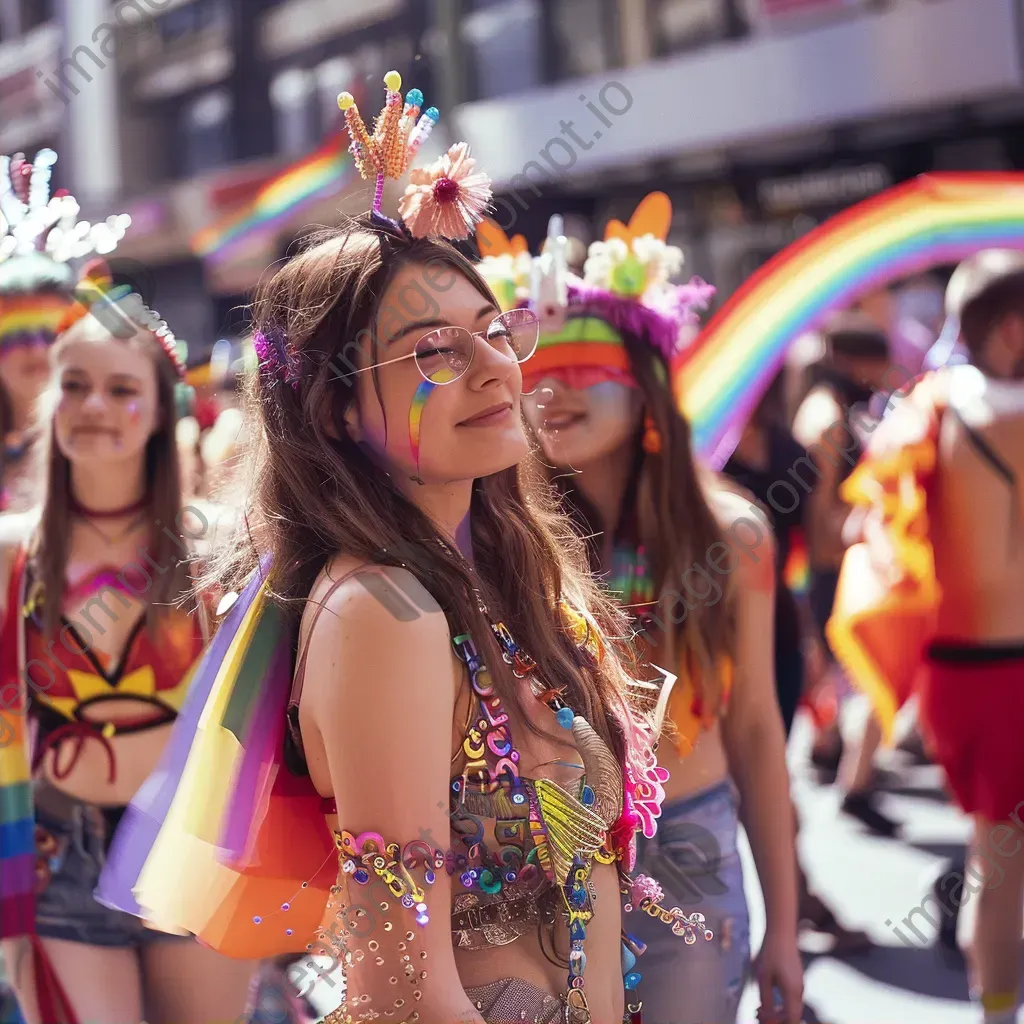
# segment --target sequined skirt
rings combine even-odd
[[[567,1019],[565,1002],[548,994],[523,980],[514,978],[500,980],[487,985],[465,990],[467,995],[488,1024],[563,1024]]]

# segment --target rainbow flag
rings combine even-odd
[[[337,852],[320,808],[321,801],[308,777],[292,775],[281,760],[292,669],[294,630],[268,596],[267,562],[254,575],[226,616],[201,663],[160,764],[133,799],[115,837],[96,894],[103,904],[139,916],[164,931],[195,934],[203,943],[229,956],[250,960],[304,950],[319,924],[337,876]]]
[[[310,155],[291,165],[263,186],[255,197],[244,207],[195,234],[190,243],[195,254],[202,258],[216,261],[225,259],[257,234],[271,233],[277,230],[302,209],[321,199],[341,191],[356,175],[354,163],[340,136],[336,136]]]
[[[0,807],[0,939],[34,934],[35,928],[36,856],[33,797],[30,766],[30,730],[27,713],[28,697],[26,680],[21,670],[20,631],[13,630],[4,635],[6,642],[0,650]],[[7,596],[8,608],[19,610],[25,601],[24,582],[26,553],[22,550],[13,566]]]
[[[739,433],[783,363],[788,346],[798,336],[816,327],[827,313],[843,307],[872,288],[944,263],[958,262],[986,248],[1024,248],[1024,173],[974,173],[928,174],[893,188],[843,211],[780,252],[748,280],[710,321],[695,342],[672,361],[672,379],[678,408],[691,422],[695,449],[717,469],[725,463],[738,441]]]

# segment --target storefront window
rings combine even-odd
[[[182,171],[184,176],[194,175],[223,166],[231,162],[234,158],[232,135],[232,100],[227,90],[219,89],[205,93],[185,106],[182,116],[182,133],[184,144],[182,148]]]
[[[615,3],[603,0],[551,0],[544,8],[550,19],[552,66],[553,77],[558,80],[599,74],[616,64],[616,56],[613,51],[613,40],[617,38],[615,27]]]
[[[279,73],[271,83],[270,94],[274,115],[275,147],[278,152],[293,156],[301,155],[315,148],[321,137],[319,100],[315,72],[292,68]]]
[[[654,52],[662,56],[704,46],[711,42],[742,34],[747,23],[742,14],[743,0],[649,0],[650,21]]]
[[[474,95],[478,99],[495,98],[524,92],[541,84],[541,39],[542,17],[539,0],[472,0],[461,26],[462,39],[466,47],[475,83]]]
[[[343,117],[337,105],[337,96],[343,91],[353,92],[357,78],[356,64],[347,58],[333,58],[320,64],[315,70],[320,127],[323,135],[341,128]]]
[[[55,0],[22,0],[21,11],[21,31],[25,33],[56,18]]]

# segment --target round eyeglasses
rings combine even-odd
[[[523,363],[533,355],[537,347],[539,335],[539,319],[533,311],[521,308],[507,311],[495,317],[484,331],[472,332],[465,328],[454,326],[441,327],[428,332],[418,339],[411,353],[365,367],[343,375],[342,379],[373,369],[413,358],[419,372],[425,380],[435,384],[448,384],[462,376],[472,364],[476,348],[476,338],[480,337],[500,352],[508,350],[518,363]]]

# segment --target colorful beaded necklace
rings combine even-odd
[[[592,786],[587,778],[577,798],[549,780],[523,781],[519,771],[520,754],[512,744],[507,714],[480,657],[466,633],[452,639],[456,652],[467,665],[471,686],[482,713],[463,746],[468,758],[461,778],[453,781],[454,792],[494,793],[500,785],[511,789],[511,801],[527,807],[530,835],[540,863],[548,877],[559,886],[568,922],[570,943],[567,1003],[573,1024],[587,1024],[591,1019],[584,988],[586,926],[593,917],[592,867],[595,860],[610,864],[617,858],[607,847],[608,821],[596,810],[600,806],[606,811],[617,801],[616,812],[621,810],[621,778],[617,796],[603,792],[608,786]],[[534,675],[537,665],[518,645],[505,625],[488,619],[504,659],[518,680]],[[560,725],[575,734],[591,730],[589,724],[562,700],[558,692],[543,688],[536,679],[530,679],[532,691],[553,711]],[[497,891],[502,886],[492,871],[484,870],[477,879],[474,872],[466,873],[486,891]],[[481,604],[481,611],[487,616],[487,609]]]

